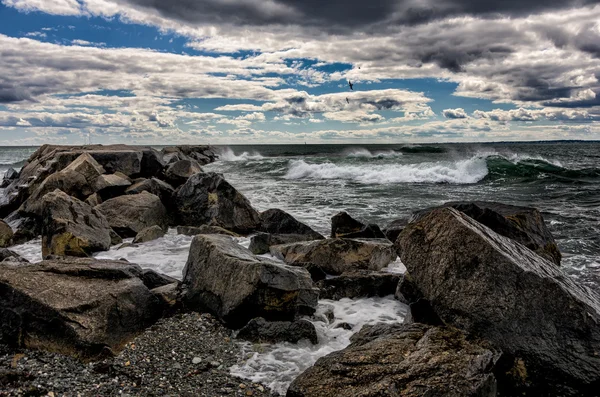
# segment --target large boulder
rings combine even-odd
[[[113,228],[122,238],[134,237],[144,229],[152,226],[157,225],[166,230],[169,224],[169,217],[165,207],[157,196],[144,191],[138,194],[122,196],[107,200],[95,208],[107,218],[111,228]]]
[[[226,235],[232,237],[242,237],[238,234],[230,231],[220,227],[214,226],[203,225],[199,227],[187,226],[178,226],[176,230],[178,234],[189,236],[195,236],[201,234],[217,234]]]
[[[200,166],[197,161],[193,160],[179,160],[169,165],[165,172],[165,177],[168,182],[173,186],[178,187],[183,184],[192,176],[198,173],[203,172]]]
[[[42,212],[42,253],[44,257],[50,255],[88,257],[94,252],[107,250],[111,247],[110,227],[108,222],[103,215],[85,203],[72,197],[61,191],[57,190],[45,195],[41,202]]]
[[[128,180],[124,174],[111,174],[107,175],[102,175],[97,178],[94,185],[95,194],[99,196],[102,201],[119,196],[124,194],[126,189],[131,186],[131,182]]]
[[[5,222],[9,225],[14,232],[12,240],[12,244],[15,245],[22,244],[34,239],[41,235],[41,223],[38,219],[31,217],[23,216],[16,211],[5,218]]]
[[[356,270],[345,273],[338,277],[327,278],[318,282],[317,286],[320,290],[319,299],[340,300],[344,298],[348,298],[352,299],[356,298],[377,296],[382,297],[395,294],[400,279],[400,275],[386,272],[375,272],[363,270]]]
[[[398,396],[496,397],[496,381],[492,371],[498,354],[486,348],[466,340],[465,336],[458,330],[446,327],[433,327],[420,324],[381,325],[365,328],[352,338],[352,344],[345,349],[331,354],[318,360],[316,364],[298,377],[291,385],[287,393],[287,397],[325,397],[357,396],[365,397]]]
[[[260,222],[259,231],[272,234],[287,234],[304,235],[309,236],[311,240],[324,239],[322,235],[303,223],[297,220],[291,215],[279,209],[270,209],[261,213],[260,214]]]
[[[562,256],[552,235],[548,229],[540,212],[536,208],[516,206],[492,202],[450,202],[441,206],[455,208],[478,222],[485,225],[499,234],[512,239],[524,245],[545,258],[550,260],[560,266]],[[427,215],[433,209],[426,209],[414,213],[410,220],[415,222]]]
[[[428,301],[436,315],[447,324],[455,326],[467,332],[470,337],[486,339],[504,352],[503,364],[505,368],[502,372],[509,379],[502,379],[500,386],[508,390],[503,393],[511,395],[525,391],[534,395],[588,396],[597,395],[600,378],[600,298],[597,293],[575,282],[551,262],[543,258],[521,244],[497,233],[453,208],[443,208],[432,211],[418,221],[408,225],[398,239],[402,259],[419,294]]]
[[[141,280],[141,270],[137,265],[114,261],[98,261],[91,259],[71,259],[56,261],[45,261],[38,264],[18,265],[0,263],[0,339],[11,346],[50,351],[74,356],[84,360],[95,359],[116,353],[135,336],[156,321],[162,312],[161,302]]]
[[[138,194],[144,191],[155,195],[159,197],[165,206],[165,207],[170,208],[172,205],[173,195],[175,190],[172,186],[167,183],[163,181],[153,177],[153,178],[134,181],[134,183],[126,189],[125,194]]]
[[[153,225],[155,226],[148,227],[139,232],[134,239],[133,244],[138,244],[147,242],[155,240],[163,237],[166,233],[164,229],[157,225]]]
[[[0,248],[5,248],[11,245],[12,245],[13,241],[14,233],[11,227],[5,222],[1,220],[0,221]]]
[[[249,247],[249,250],[256,255],[266,254],[270,252],[270,248],[275,245],[289,244],[299,242],[311,241],[315,240],[311,234],[279,234],[259,233],[252,237]]]
[[[236,338],[246,340],[255,343],[277,343],[282,342],[297,343],[302,340],[308,340],[313,344],[318,344],[318,336],[314,325],[308,320],[302,319],[291,322],[277,321],[269,322],[262,318],[255,318],[238,331]]]
[[[234,328],[240,328],[253,318],[262,317],[270,321],[290,321],[300,314],[313,314],[317,305],[318,293],[307,271],[303,269],[287,266],[271,260],[255,256],[249,251],[239,245],[230,237],[218,235],[199,235],[193,238],[188,259],[183,274],[183,284],[187,291],[184,299],[185,307],[200,311],[209,311]]]
[[[392,221],[384,227],[383,232],[390,241],[395,242],[400,234],[408,223],[408,218],[402,218],[398,219]]]
[[[175,203],[178,215],[178,224],[185,226],[197,226],[204,225],[219,226],[237,233],[245,234],[256,230],[260,223],[259,216],[248,200],[224,179],[222,175],[214,173],[199,173],[189,178],[187,182],[178,189],[175,195]]]
[[[291,265],[305,263],[312,263],[320,267],[329,274],[338,275],[351,270],[368,270],[377,271],[383,269],[396,259],[397,255],[392,244],[387,240],[330,239],[273,246],[271,248],[271,254]]]
[[[15,169],[11,167],[6,171],[4,175],[4,179],[10,181],[17,179],[19,176],[19,172],[15,170]]]
[[[331,238],[370,238],[383,239],[388,238],[381,230],[377,224],[371,224],[367,225],[353,218],[347,212],[341,212],[332,217],[331,222],[332,226],[331,233]]]

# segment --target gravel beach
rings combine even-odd
[[[266,387],[229,375],[229,368],[240,360],[242,355],[240,343],[231,339],[231,332],[210,315],[192,313],[179,315],[162,320],[132,341],[117,357],[100,362],[85,364],[70,357],[39,351],[15,350],[0,344],[0,396],[221,396],[275,396]]]

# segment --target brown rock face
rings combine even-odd
[[[491,371],[499,355],[476,344],[468,342],[460,331],[447,327],[435,327],[418,324],[402,325],[378,325],[366,328],[352,338],[353,343],[345,349],[320,359],[292,383],[286,397],[370,397],[391,396],[422,397],[426,396],[473,397],[496,397],[496,381]]]
[[[455,209],[444,208],[433,210],[418,221],[408,225],[398,239],[402,261],[406,265],[412,286],[419,290],[408,295],[420,295],[428,301],[435,314],[445,323],[464,330],[470,337],[488,340],[504,352],[503,362],[508,367],[502,372],[508,379],[499,379],[501,388],[509,395],[516,391],[533,395],[590,396],[597,394],[600,383],[600,300],[598,294],[575,282],[553,263],[513,240],[502,236]]]

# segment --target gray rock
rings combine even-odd
[[[15,262],[28,263],[29,261],[24,258],[23,259],[20,255],[13,251],[5,248],[0,248],[0,262],[5,262],[3,261],[9,260]]]
[[[279,235],[284,234],[304,235],[309,236],[311,240],[324,239],[322,235],[303,223],[297,220],[291,215],[279,209],[270,209],[261,213],[260,214],[260,225],[259,230],[262,232]]]
[[[155,225],[146,228],[140,231],[136,236],[133,242],[134,244],[138,244],[147,242],[155,240],[163,237],[166,233],[164,229],[157,225]]]
[[[159,300],[154,296],[138,277],[141,271],[138,266],[114,261],[98,261],[90,259],[72,259],[17,266],[0,264],[0,290],[6,291],[0,295],[0,335],[3,342],[13,346],[50,351],[74,356],[83,360],[94,359],[116,353],[132,338],[157,320],[162,310]]]
[[[377,296],[382,297],[395,294],[401,275],[383,272],[376,272],[361,270],[356,270],[345,273],[338,277],[324,279],[318,282],[317,286],[320,290],[319,299],[324,299],[339,300],[345,298],[353,299],[363,297],[372,297]]]
[[[95,208],[100,212],[105,215],[112,229],[124,238],[130,237],[134,237],[145,228],[157,225],[166,230],[169,224],[169,218],[166,209],[158,197],[145,191],[139,194],[122,196],[107,200]]]
[[[14,234],[12,228],[5,222],[1,220],[0,221],[0,248],[5,248],[11,245],[12,245]]]
[[[480,223],[485,225],[499,234],[519,242],[548,260],[560,265],[562,256],[552,235],[548,229],[540,212],[536,208],[516,206],[492,202],[450,202],[441,206],[455,208]],[[414,213],[411,218],[411,222],[417,221],[427,215],[433,209],[427,209]]]
[[[183,184],[192,176],[198,173],[204,172],[196,160],[179,160],[169,165],[165,172],[165,178],[172,186],[177,187]]]
[[[597,395],[600,378],[600,311],[600,296],[586,287],[576,283],[552,263],[512,239],[502,236],[455,209],[445,208],[432,211],[417,222],[409,224],[398,239],[402,261],[406,265],[412,281],[442,321],[466,331],[470,337],[488,340],[505,353],[503,376],[500,380],[501,392],[511,395],[525,393],[535,395]]]
[[[226,235],[232,237],[240,237],[240,235],[238,234],[217,226],[203,225],[199,227],[187,226],[177,226],[177,233],[188,236],[193,236],[201,234],[217,234]]]
[[[50,255],[88,257],[94,252],[108,250],[111,244],[110,227],[105,217],[100,213],[88,205],[59,190],[45,195],[41,203],[42,211],[42,253],[44,257]]]
[[[165,182],[156,178],[146,179],[136,180],[131,186],[126,189],[125,194],[138,194],[144,191],[155,195],[159,197],[166,208],[171,208],[173,203],[173,195],[175,190],[172,186]]]
[[[270,247],[276,245],[288,244],[292,243],[310,241],[315,240],[313,235],[307,234],[279,234],[259,233],[252,237],[249,249],[251,252],[257,255],[265,254],[270,252]]]
[[[41,223],[36,219],[31,217],[23,216],[16,211],[6,217],[5,221],[11,228],[14,232],[12,240],[13,245],[22,244],[34,239],[40,235],[41,235]]]
[[[495,397],[497,388],[492,370],[499,354],[468,341],[460,331],[446,327],[433,327],[419,324],[401,325],[379,325],[366,327],[353,337],[351,345],[345,349],[331,354],[318,360],[316,364],[298,377],[291,385],[287,393],[287,397],[325,397],[358,396],[364,397],[399,396]]]
[[[4,179],[7,180],[11,181],[17,179],[19,176],[19,172],[18,172],[13,168],[11,167],[5,172]]]
[[[318,344],[318,336],[314,325],[309,321],[302,319],[291,322],[287,322],[279,321],[269,322],[263,318],[254,318],[239,331],[236,336],[237,338],[249,341],[255,343],[277,343],[282,342],[297,343],[301,340],[308,340],[313,344]]]
[[[102,203],[103,201],[101,197],[100,197],[98,193],[95,193],[86,198],[85,203],[93,207],[94,207]]]
[[[372,224],[367,225],[353,218],[347,212],[341,212],[332,217],[331,222],[332,226],[331,235],[332,238],[354,238],[377,239],[387,239],[386,235],[381,230],[378,225]]]
[[[402,231],[408,223],[408,218],[403,218],[401,219],[397,219],[389,223],[383,230],[383,231],[386,236],[390,241],[395,242]]]
[[[329,239],[309,242],[272,246],[270,253],[292,265],[298,263],[312,263],[319,266],[329,274],[338,275],[351,270],[370,270],[377,271],[382,269],[395,260],[397,256],[392,244],[387,240],[373,239],[369,240],[347,239]]]
[[[187,182],[178,189],[175,195],[175,202],[178,214],[178,224],[185,226],[196,226],[205,225],[218,226],[242,234],[249,233],[257,229],[260,223],[258,214],[247,199],[227,182],[222,175],[214,173],[199,173],[189,178]]]
[[[126,189],[131,186],[131,182],[125,175],[121,176],[117,174],[111,174],[109,175],[102,175],[97,178],[94,185],[95,192],[102,198],[102,201],[119,196],[124,194]]]
[[[242,247],[229,237],[217,235],[198,235],[193,239],[188,260],[184,269],[183,285],[187,290],[184,300],[186,307],[200,311],[209,311],[234,328],[240,328],[254,317],[263,317],[271,321],[289,321],[294,319],[297,314],[312,314],[317,306],[318,292],[306,270],[283,265],[277,262],[255,256],[248,250]]]

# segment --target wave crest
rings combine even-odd
[[[403,153],[399,153],[392,150],[384,151],[380,151],[372,152],[367,149],[361,148],[352,149],[345,152],[346,157],[355,158],[379,159],[394,158],[401,157]]]
[[[223,161],[239,161],[260,160],[265,158],[259,153],[255,151],[251,152],[244,152],[240,155],[236,155],[231,148],[227,147],[222,150],[219,154],[219,159]]]

